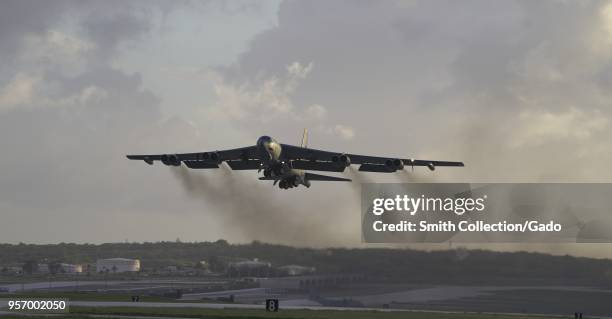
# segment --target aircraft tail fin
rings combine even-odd
[[[308,132],[307,128],[304,128],[302,140],[301,145],[301,147],[306,148],[307,148],[308,140]]]

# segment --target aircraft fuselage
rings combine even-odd
[[[295,187],[301,184],[307,187],[311,185],[309,181],[305,179],[304,171],[291,168],[290,162],[284,161],[282,159],[282,145],[269,136],[261,136],[257,141],[257,148],[265,177],[274,178],[275,180],[274,184],[279,183],[279,187],[285,189]]]

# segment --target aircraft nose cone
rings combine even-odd
[[[258,139],[257,144],[259,146],[263,146],[267,148],[267,145],[271,142],[271,138],[268,136],[262,136]]]

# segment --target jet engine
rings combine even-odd
[[[402,160],[398,159],[394,159],[393,162],[393,164],[397,170],[403,170],[404,168],[404,164]]]
[[[265,169],[264,170],[264,176],[269,178],[270,177],[274,177],[283,175],[283,168],[281,164],[279,162],[278,164],[272,165],[272,166]]]
[[[288,188],[286,180],[281,180],[279,183],[279,188],[283,189],[287,189]]]
[[[336,155],[332,156],[332,159],[331,159],[333,163],[336,163],[342,166],[347,167],[351,164],[350,158],[349,156],[345,154],[341,154],[340,156]]]
[[[385,166],[386,166],[388,170],[394,170],[393,163],[393,161],[389,159],[390,160],[386,160],[385,162]]]
[[[294,176],[281,180],[279,183],[279,188],[283,189],[287,189],[292,188],[299,186],[300,182],[297,177],[298,176]]]
[[[181,164],[181,162],[176,154],[165,154],[161,156],[161,160],[163,164],[170,166],[180,166]]]
[[[404,164],[402,160],[398,159],[389,159],[385,161],[385,165],[390,171],[394,171],[401,170],[404,168]]]
[[[430,163],[426,166],[432,171],[436,170],[435,169],[435,165],[432,163]]]
[[[201,157],[203,161],[219,162],[219,156],[217,152],[204,152]]]

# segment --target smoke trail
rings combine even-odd
[[[408,171],[408,169],[404,169],[395,173],[395,175],[401,183],[432,183],[439,182],[439,178],[437,178],[435,174],[427,174],[420,172],[412,171]]]
[[[343,174],[345,175],[352,180],[351,185],[351,187],[354,193],[354,195],[359,196],[361,195],[361,185],[365,183],[371,183],[375,182],[370,177],[365,175],[364,173],[360,172],[354,168],[355,167],[349,165]]]
[[[352,179],[354,184],[370,183],[374,182],[371,178],[355,169],[356,168],[352,166],[348,166],[344,173],[350,178]]]
[[[202,200],[211,208],[208,212],[212,218],[220,219],[233,238],[239,237],[245,240],[258,240],[269,242],[315,246],[328,246],[346,241],[341,232],[337,232],[333,225],[340,215],[336,214],[325,214],[321,217],[321,213],[341,211],[336,202],[322,203],[314,203],[304,200],[299,204],[294,204],[290,197],[304,197],[304,193],[281,191],[267,183],[263,184],[235,174],[229,169],[224,167],[217,172],[207,171],[205,175],[199,172],[190,170],[182,166],[178,168],[172,168],[173,174],[181,183],[191,197]],[[280,192],[287,197],[281,199]]]

